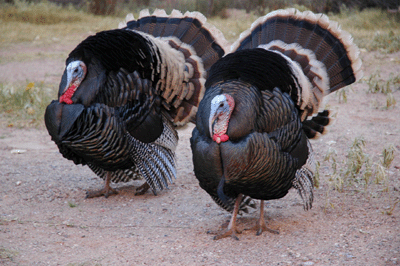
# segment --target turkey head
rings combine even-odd
[[[235,104],[233,97],[228,94],[222,94],[214,97],[211,102],[211,109],[209,121],[209,127],[210,135],[215,142],[219,143],[228,141],[230,137],[226,134],[228,127],[229,121],[234,108]]]
[[[65,69],[59,89],[59,102],[61,103],[72,104],[73,102],[71,98],[85,77],[87,72],[86,64],[80,60],[76,60],[69,63]]]
[[[66,66],[60,83],[58,96],[60,103],[73,104],[82,104],[86,107],[90,106],[95,103],[103,103],[109,106],[115,106],[112,97],[105,97],[108,99],[100,99],[102,94],[117,94],[121,91],[114,87],[116,81],[111,79],[120,72],[134,73],[136,70],[141,78],[151,80],[156,85],[159,78],[159,74],[155,65],[159,62],[156,60],[159,56],[157,48],[152,46],[151,42],[139,33],[127,30],[119,29],[99,32],[83,40],[69,55],[66,61]]]

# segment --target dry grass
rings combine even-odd
[[[353,190],[359,192],[365,192],[371,184],[378,184],[383,186],[383,191],[388,193],[389,187],[388,171],[395,156],[395,147],[391,144],[385,147],[384,148],[379,159],[371,157],[366,151],[366,143],[363,137],[356,137],[347,152],[346,159],[342,160],[338,160],[338,155],[335,149],[329,149],[323,161],[330,163],[330,170],[328,174],[328,179],[333,189],[342,192],[349,190]]]
[[[393,95],[393,91],[399,89],[400,79],[400,75],[398,74],[391,73],[387,79],[382,79],[378,71],[369,76],[369,77],[364,79],[364,82],[368,84],[368,88],[367,93],[381,93],[386,95],[386,103],[383,109],[388,109],[392,108],[396,105],[397,101]],[[376,101],[373,105],[374,108],[379,109],[383,108]]]
[[[361,48],[363,48],[369,51],[376,50],[392,53],[400,50],[400,26],[400,13],[390,13],[383,10],[371,9],[367,9],[363,11],[349,10],[344,10],[340,15],[329,15],[330,19],[339,22],[343,29],[349,32],[353,35],[356,44]]]
[[[24,87],[20,85],[0,84],[0,107],[1,113],[0,117],[7,121],[7,126],[13,127],[28,126],[35,126],[42,125],[45,110],[47,106],[51,101],[51,100],[56,98],[56,92],[51,88],[42,83],[42,84],[27,83]]]
[[[77,38],[82,38],[81,34],[93,33],[103,30],[115,28],[122,19],[114,17],[104,17],[92,15],[81,10],[77,10],[72,7],[64,8],[48,2],[30,3],[17,1],[15,6],[3,4],[0,9],[0,47],[9,46],[19,43],[30,42],[40,39],[45,44],[51,44],[56,41],[63,42],[68,42]]]
[[[119,22],[124,21],[124,16],[97,16],[87,13],[84,9],[80,10],[70,7],[62,8],[48,2],[30,3],[22,1],[15,1],[15,6],[1,4],[0,13],[0,47],[7,48],[23,43],[45,46],[51,46],[60,43],[78,43],[86,36],[102,30],[116,28]],[[362,48],[369,50],[379,49],[385,51],[390,52],[399,50],[400,22],[399,15],[377,10],[366,10],[362,12],[345,10],[341,15],[330,15],[330,19],[339,22],[343,28],[353,34],[355,41]],[[31,121],[38,119],[44,112],[45,105],[32,99],[38,98],[32,95],[37,94],[41,98],[50,97],[41,90],[47,91],[46,87],[56,87],[58,84],[36,85],[33,90],[26,91],[25,87],[30,81],[25,84],[0,84],[0,92],[1,102],[0,109],[4,115],[9,114],[16,114],[19,119],[27,119]],[[219,17],[211,17],[208,21],[222,31],[228,41],[232,43],[239,37],[240,33],[247,29],[258,17],[254,14],[249,14],[241,10],[229,10],[224,13],[224,18]],[[397,103],[392,94],[388,91],[400,82],[399,76],[394,76],[387,81],[382,80],[376,75],[367,80],[371,92],[375,93],[379,90],[386,90],[387,99],[386,108],[393,107]],[[31,55],[22,52],[12,56],[0,55],[0,64],[14,60],[26,60],[30,56],[38,56],[43,57],[56,56],[60,58],[61,54]],[[121,6],[118,14],[134,11],[134,15],[137,17],[137,11],[134,6],[130,11],[128,6]],[[34,116],[28,114],[26,104],[28,100],[33,104]],[[339,95],[340,102],[347,102],[346,90],[342,90]],[[12,97],[23,97],[17,100]],[[15,93],[8,93],[15,90]],[[150,10],[154,10],[153,6]]]

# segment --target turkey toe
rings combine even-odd
[[[118,192],[110,187],[109,188],[105,188],[98,190],[86,191],[86,197],[84,198],[93,198],[103,196],[106,198],[111,195],[115,195],[119,193]]]
[[[217,235],[212,239],[217,240],[224,238],[229,237],[230,237],[236,240],[240,240],[239,239],[236,234],[241,234],[241,231],[235,228],[232,228],[228,230],[224,233]]]

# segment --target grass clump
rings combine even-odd
[[[375,73],[370,75],[370,76],[366,81],[368,88],[367,93],[381,93],[385,95],[386,95],[386,105],[384,108],[388,109],[395,106],[397,102],[393,95],[393,91],[400,83],[400,75],[396,75],[392,73],[391,72],[388,79],[382,79],[378,71]],[[379,108],[379,104],[377,103],[372,104],[377,108]]]
[[[343,29],[351,33],[356,44],[361,48],[363,48],[369,51],[378,50],[390,53],[400,51],[400,13],[390,13],[385,10],[377,9],[365,9],[361,11],[350,9],[344,9],[338,15],[329,14],[329,18],[339,23]]]
[[[8,122],[8,126],[22,125],[26,123],[33,125],[38,125],[42,123],[46,107],[51,101],[51,100],[56,98],[56,94],[53,89],[48,88],[42,83],[36,85],[32,82],[23,87],[23,86],[16,87],[12,85],[0,84],[0,111],[1,113],[0,117],[5,118]]]
[[[0,248],[0,262],[6,263],[8,261],[14,261],[14,257],[18,255],[19,253],[19,252],[1,247]]]
[[[370,75],[370,76],[366,81],[366,82],[368,86],[368,93],[382,93],[386,95],[393,92],[393,88],[399,85],[400,83],[400,74],[396,75],[394,73],[390,73],[388,79],[382,79],[379,73],[380,72],[374,72],[376,73]]]
[[[331,162],[331,167],[333,171],[329,179],[335,189],[341,192],[343,192],[345,188],[354,185],[357,187],[361,185],[365,187],[368,185],[370,179],[371,173],[371,165],[369,160],[369,156],[364,152],[365,140],[361,137],[355,139],[351,147],[349,148],[346,160],[341,162],[337,161],[337,155],[336,150],[330,149],[324,159],[326,161]]]
[[[78,22],[82,21],[83,13],[76,10],[73,6],[69,6],[65,8],[56,4],[44,1],[36,2],[29,2],[25,1],[15,0],[13,5],[7,4],[1,5],[0,14],[0,19],[4,22],[21,22],[45,25],[55,24],[63,22]]]
[[[124,20],[126,14],[120,18],[109,16],[96,16],[85,11],[85,8],[78,9],[72,6],[63,7],[46,1],[33,1],[31,2],[16,0],[13,5],[0,3],[0,48],[10,46],[14,46],[19,43],[28,42],[39,45],[47,44],[54,45],[54,43],[78,43],[82,40],[89,34],[104,30],[114,29],[118,27],[118,23]]]
[[[400,50],[400,37],[397,33],[397,36],[393,31],[393,30],[388,31],[390,32],[384,32],[382,33],[378,31],[376,32],[372,41],[369,46],[369,50],[379,50],[384,52],[391,53],[396,52]]]
[[[70,208],[74,208],[77,207],[77,204],[69,201],[68,204],[68,205]]]
[[[365,151],[366,141],[361,137],[357,137],[353,142],[349,149],[345,160],[339,161],[337,157],[336,149],[329,149],[324,159],[325,162],[330,162],[332,171],[329,175],[329,181],[335,190],[340,192],[344,192],[346,188],[354,187],[357,191],[361,187],[363,187],[365,191],[371,183],[380,184],[384,185],[384,191],[389,191],[388,170],[393,160],[395,155],[394,153],[395,149],[393,145],[384,148],[381,155],[381,158],[378,163],[374,163],[371,157]]]

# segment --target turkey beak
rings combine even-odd
[[[217,120],[217,116],[218,117],[216,112],[215,112],[211,114],[210,113],[209,124],[209,129],[211,139],[213,137],[214,127]]]
[[[65,70],[62,77],[59,87],[59,93],[58,97],[59,97],[63,94],[64,94],[68,87],[69,87],[70,81],[71,80],[68,76],[67,74],[67,70]]]
[[[74,81],[71,76],[72,75],[68,75],[67,78],[66,83],[65,81],[63,92],[60,94],[64,94],[73,83]]]

